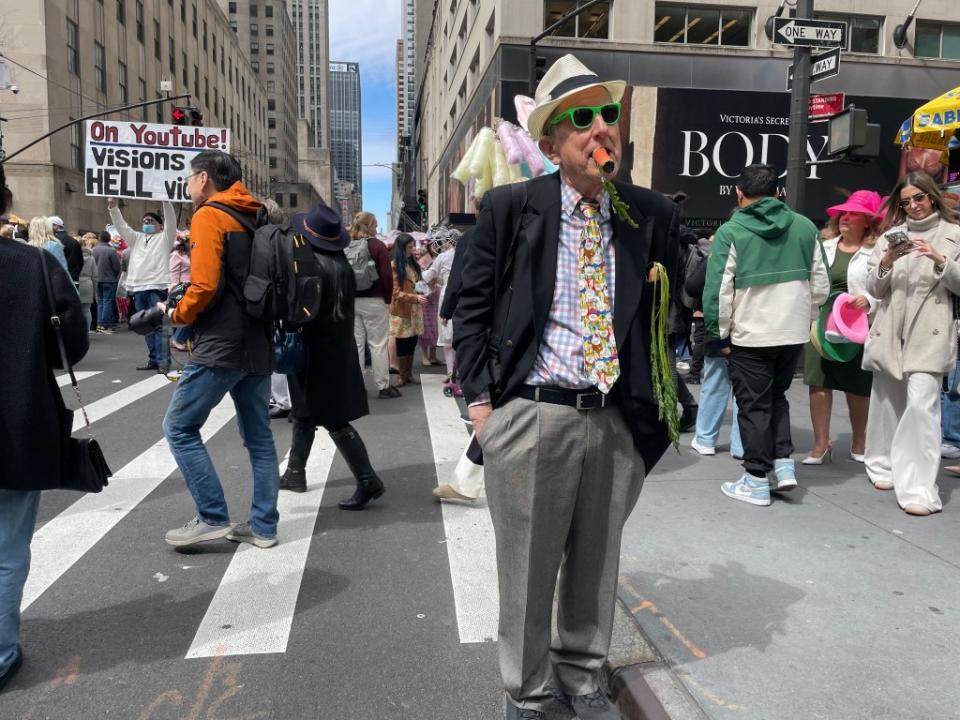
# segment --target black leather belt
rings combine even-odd
[[[525,385],[518,392],[519,396],[533,401],[570,406],[580,410],[587,410],[603,408],[610,404],[610,397],[595,389],[579,390],[542,386]]]

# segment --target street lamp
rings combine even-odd
[[[917,0],[913,9],[902,24],[896,26],[893,33],[893,40],[895,45],[898,49],[902,49],[907,43],[907,33],[922,0]]]

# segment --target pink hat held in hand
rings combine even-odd
[[[873,218],[880,211],[882,200],[881,196],[877,192],[866,190],[859,190],[852,193],[848,198],[846,202],[829,208],[826,211],[829,216],[832,217],[848,212],[861,213]]]
[[[868,336],[869,324],[867,312],[856,307],[852,303],[854,297],[847,293],[841,293],[834,302],[833,309],[828,322],[828,329],[835,327],[837,332],[848,342],[856,344],[864,344]]]

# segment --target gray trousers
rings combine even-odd
[[[495,534],[500,597],[499,658],[504,688],[516,706],[540,710],[552,700],[546,686],[555,685],[572,696],[596,691],[599,684],[599,672],[608,652],[616,597],[622,527],[636,503],[643,484],[644,466],[620,411],[613,407],[589,411],[517,398],[494,411],[484,427],[483,442],[486,489]],[[551,621],[555,591],[558,597],[557,640],[552,642]]]

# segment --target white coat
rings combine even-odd
[[[898,379],[912,373],[947,374],[955,367],[957,348],[957,332],[953,318],[953,295],[960,295],[960,226],[941,220],[938,213],[934,214],[922,221],[911,221],[891,229],[877,241],[869,260],[866,290],[880,301],[864,350],[863,369],[886,373]],[[879,264],[888,247],[888,234],[894,231],[905,231],[911,240],[925,239],[947,260],[942,272],[937,272],[932,259],[913,253],[896,261],[890,271],[881,278]]]
[[[848,293],[853,296],[863,295],[868,299],[871,316],[879,302],[866,290],[866,282],[869,269],[869,263],[873,250],[873,246],[862,245],[850,260],[847,271],[847,277]],[[827,264],[832,267],[836,257],[840,240],[839,236],[822,242],[826,258]]]

